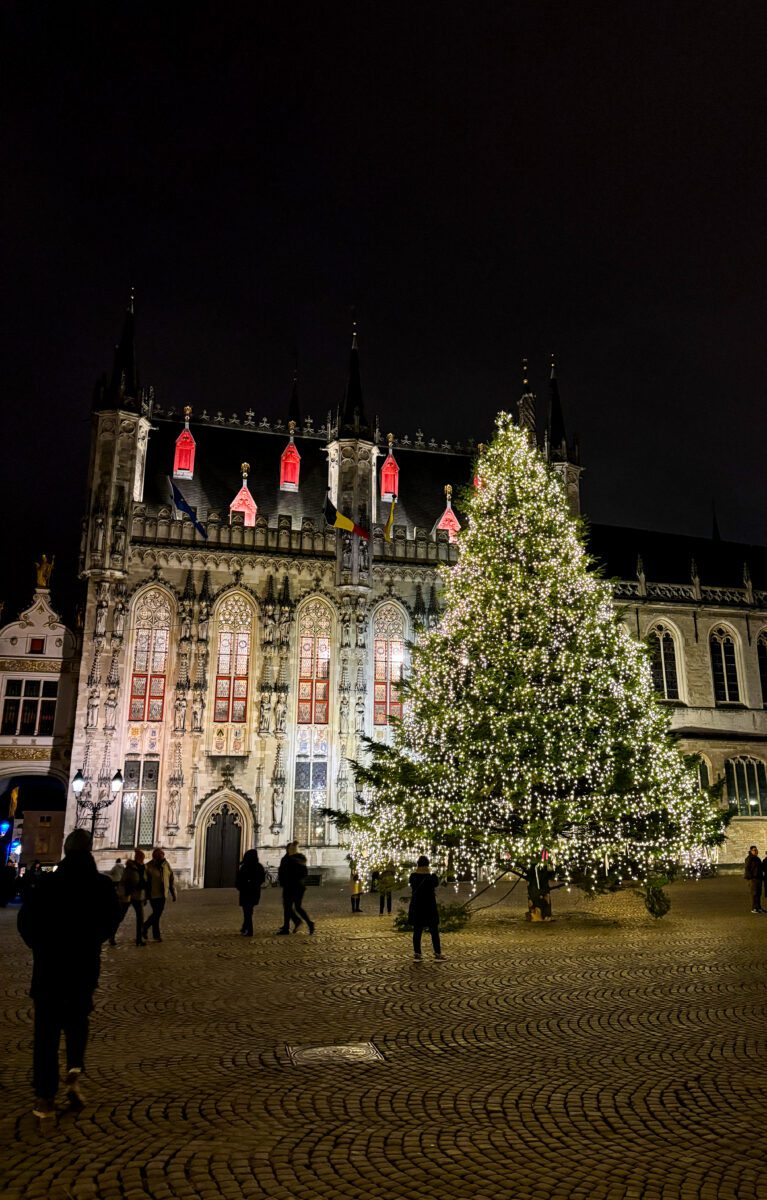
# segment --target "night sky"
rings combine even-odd
[[[385,432],[482,439],[499,408],[517,405],[520,357],[526,354],[543,408],[549,354],[555,350],[568,430],[580,434],[586,511],[595,521],[708,535],[714,498],[723,537],[764,543],[765,337],[767,271],[765,142],[767,7],[762,3],[611,2],[395,3],[37,3],[2,6],[2,215],[0,348],[3,424],[2,597],[7,620],[32,596],[32,563],[42,550],[58,555],[53,596],[65,610],[71,601],[84,493],[93,384],[110,363],[130,286],[136,287],[140,376],[163,404],[284,416],[294,367],[298,367],[303,410],[322,418],[343,392],[352,305],[357,307],[365,397]]]

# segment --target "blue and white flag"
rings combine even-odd
[[[198,519],[195,512],[188,503],[174,482],[168,476],[168,481],[171,489],[172,497],[172,502],[175,509],[189,516],[200,535],[207,540],[207,535],[206,531]]]

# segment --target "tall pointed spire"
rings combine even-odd
[[[115,348],[113,369],[108,394],[109,400],[117,407],[135,407],[139,402],[139,383],[135,344],[135,294],[132,288],[127,306],[120,340]]]
[[[568,462],[569,458],[566,433],[561,402],[556,374],[555,359],[553,353],[551,359],[549,387],[549,410],[547,428],[547,438],[551,462]]]
[[[520,399],[518,403],[518,421],[520,428],[527,430],[534,445],[536,438],[536,398],[529,380],[528,362],[527,358],[522,358],[522,390]]]
[[[294,372],[291,394],[288,411],[288,421],[294,421],[297,428],[301,426],[300,406],[298,388],[298,371]]]
[[[339,428],[340,436],[361,436],[369,435],[370,431],[364,411],[359,359],[356,316],[353,320],[352,342],[350,354],[348,378]]]

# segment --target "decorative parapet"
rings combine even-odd
[[[276,525],[269,525],[265,518],[258,517],[253,527],[245,527],[241,513],[233,514],[231,523],[223,518],[218,510],[211,510],[206,521],[207,539],[200,538],[190,518],[174,519],[170,508],[135,504],[133,511],[131,539],[134,544],[155,544],[190,547],[208,551],[231,550],[262,551],[331,558],[335,556],[338,531],[328,527],[317,528],[311,519],[303,518],[300,528],[295,528],[290,515],[278,514]],[[403,560],[428,564],[457,562],[458,546],[449,542],[447,531],[439,530],[434,539],[424,530],[415,528],[409,536],[406,526],[394,526],[391,542],[385,541],[383,526],[375,525],[372,531],[371,544],[374,559],[383,560]]]
[[[613,595],[618,599],[627,598],[653,601],[676,602],[687,604],[706,604],[733,607],[767,609],[767,592],[750,591],[746,588],[700,586],[696,588],[695,584],[645,583],[643,588],[641,581],[619,580],[613,582]]]

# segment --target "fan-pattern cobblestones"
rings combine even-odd
[[[4,967],[5,1084],[0,1131],[5,1150],[0,1170],[2,1200],[227,1200],[242,1197],[313,1200],[454,1200],[747,1200],[763,1193],[765,1143],[761,1119],[766,1041],[765,989],[767,918],[750,916],[742,880],[727,877],[674,887],[672,915],[658,923],[645,915],[635,894],[604,898],[594,904],[558,893],[556,923],[532,927],[522,922],[519,895],[477,917],[468,933],[445,937],[446,963],[410,961],[409,942],[375,913],[373,897],[360,917],[347,915],[348,897],[336,888],[308,893],[318,921],[317,935],[276,938],[279,894],[270,891],[258,912],[256,937],[240,939],[234,892],[186,892],[167,913],[164,943],[136,951],[126,922],[117,950],[106,950],[88,1059],[87,1108],[78,1117],[63,1110],[43,1128],[31,1115],[29,955],[15,933],[15,909],[0,910],[0,950]],[[384,1053],[384,1062],[292,1065],[285,1046],[371,1041]]]

